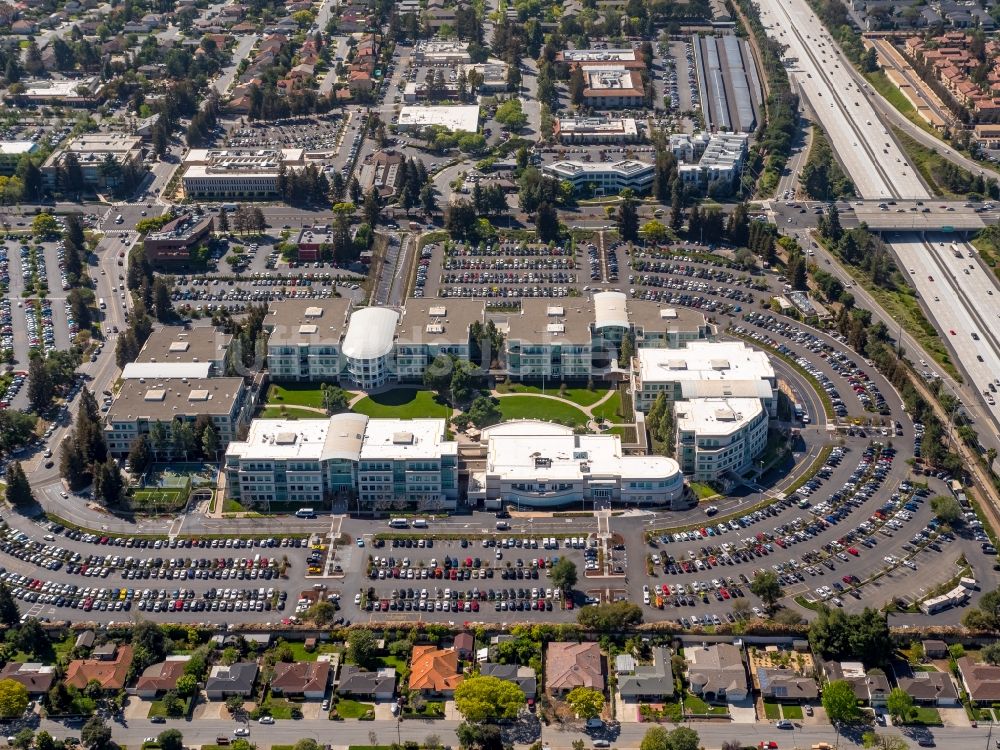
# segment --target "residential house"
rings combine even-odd
[[[458,651],[454,648],[439,649],[433,645],[413,646],[411,657],[411,673],[409,683],[410,689],[421,692],[425,695],[444,696],[451,696],[455,689],[464,679],[460,669],[460,661]]]
[[[537,693],[537,677],[535,671],[529,667],[510,664],[502,664],[490,662],[485,662],[480,665],[480,676],[492,676],[505,681],[516,683],[524,693],[528,700],[534,700]]]
[[[238,662],[228,666],[217,666],[213,667],[205,683],[205,690],[207,697],[211,700],[223,700],[230,696],[248,697],[252,693],[258,672],[258,665],[254,662]]]
[[[960,705],[958,692],[948,672],[935,672],[920,671],[915,673],[910,677],[902,677],[897,680],[898,686],[908,694],[916,704],[946,707]]]
[[[380,701],[389,701],[395,697],[396,671],[393,667],[380,668],[376,671],[368,671],[353,665],[346,665],[342,668],[336,691],[340,696]]]
[[[974,662],[970,657],[964,656],[957,661],[962,684],[972,702],[976,704],[987,705],[1000,702],[1000,666]]]
[[[782,702],[793,702],[812,701],[818,698],[819,692],[816,680],[811,676],[797,674],[794,670],[786,668],[772,668],[758,667],[755,675],[760,688],[761,696],[766,700]]]
[[[29,697],[34,698],[46,694],[51,687],[55,677],[55,667],[36,663],[8,662],[0,672],[0,680],[10,679],[24,686],[28,693]]]
[[[475,640],[473,635],[468,632],[463,632],[454,637],[453,646],[458,653],[460,660],[468,660],[473,657]]]
[[[546,690],[553,695],[564,695],[576,687],[587,687],[603,692],[605,688],[605,660],[598,643],[592,642],[577,643],[573,642],[550,642],[547,647],[545,672],[546,680]]]
[[[831,662],[823,662],[822,667],[828,681],[845,680],[851,684],[854,690],[857,700],[872,706],[884,706],[888,697],[890,686],[884,673],[879,670],[866,671],[860,662]]]
[[[95,641],[95,632],[92,630],[85,630],[78,635],[75,641],[74,648],[92,648]]]
[[[708,702],[740,702],[747,699],[749,692],[746,670],[744,666],[741,649],[733,644],[720,643],[711,646],[686,648],[684,654],[688,667],[688,681],[692,692]]]
[[[184,674],[185,667],[190,659],[190,655],[168,656],[165,661],[152,665],[145,669],[130,692],[143,699],[153,699],[168,691],[175,689],[179,678]]]
[[[630,654],[623,654],[616,657],[615,666],[619,694],[625,702],[658,702],[669,700],[674,692],[674,678],[672,673],[671,656],[669,649],[657,646],[653,651],[653,664],[640,666]]]
[[[19,19],[9,26],[12,34],[26,36],[34,34],[37,30],[37,26],[34,22],[24,19]]]
[[[286,697],[319,700],[324,698],[330,680],[331,664],[329,660],[322,659],[315,661],[305,661],[289,663],[285,662],[279,662],[275,665],[270,685],[272,693]]]
[[[129,668],[133,657],[133,651],[130,645],[117,645],[111,643],[93,650],[91,658],[71,661],[67,667],[63,684],[82,690],[91,682],[97,682],[103,690],[119,690],[124,687]]]

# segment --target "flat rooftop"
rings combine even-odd
[[[80,96],[78,89],[82,86],[86,87],[93,94],[97,92],[100,84],[96,76],[82,78],[53,80],[47,79],[21,81],[25,87],[24,95],[28,97],[37,98],[49,97],[54,98],[70,98]]]
[[[170,421],[179,416],[225,416],[231,414],[245,387],[243,378],[218,378],[196,379],[185,378],[133,379],[123,381],[122,387],[107,416],[107,422],[133,422],[137,420]]]
[[[445,419],[378,419],[368,421],[360,454],[362,460],[384,459],[391,460],[406,460],[437,459],[444,455],[457,455],[457,442],[444,440],[446,429]]]
[[[444,127],[454,132],[461,131],[472,133],[477,132],[479,120],[479,105],[436,106],[432,105],[411,105],[402,107],[399,115],[398,126],[406,128],[420,128],[435,125]]]
[[[560,133],[569,135],[576,134],[599,134],[628,136],[633,137],[637,135],[637,127],[635,118],[610,118],[589,117],[585,118],[559,118],[558,127]]]
[[[637,60],[635,49],[630,48],[617,48],[613,49],[584,49],[564,50],[561,54],[563,61],[570,63],[628,62]]]
[[[675,403],[675,412],[678,431],[693,432],[697,435],[729,435],[736,432],[763,412],[763,407],[759,398],[698,398]]]
[[[143,346],[135,361],[139,363],[191,363],[223,361],[234,336],[214,327],[193,327],[189,330],[179,326],[166,326],[153,331]]]
[[[484,306],[482,300],[450,298],[444,299],[422,298],[407,300],[397,327],[399,343],[409,342],[431,344],[465,344],[469,338],[469,326],[476,321],[483,322]]]
[[[286,345],[326,345],[339,344],[347,328],[348,313],[351,307],[351,299],[338,297],[306,300],[289,299],[270,302],[263,326],[270,331],[268,342],[269,346]]]
[[[514,424],[523,428],[519,433],[512,427],[499,434],[489,434],[487,454],[487,475],[510,481],[524,480],[539,481],[574,481],[624,476],[632,478],[663,479],[676,476],[679,472],[678,462],[666,457],[653,455],[643,456],[627,456],[623,454],[619,435],[540,434],[534,422],[526,421]]]
[[[583,344],[590,345],[592,338],[590,325],[594,320],[594,304],[591,299],[566,297],[556,299],[537,298],[523,299],[520,312],[507,313],[507,340],[517,340],[527,343],[547,343],[553,345],[564,343]]]
[[[296,460],[319,461],[331,459],[358,461],[366,427],[370,420],[367,416],[353,413],[344,413],[325,418],[292,420],[272,419],[256,419],[251,422],[246,440],[230,442],[226,452],[227,457],[236,457],[242,460],[272,460],[279,461]]]
[[[774,370],[766,354],[747,346],[742,342],[719,342],[693,341],[679,349],[641,348],[636,354],[639,364],[639,374],[641,382],[673,382],[693,380],[775,380]]]
[[[633,326],[641,327],[645,330],[658,331],[696,331],[708,325],[707,320],[703,312],[687,307],[676,307],[662,304],[654,301],[630,299],[627,303],[629,318]]]
[[[0,155],[9,156],[14,156],[33,153],[38,147],[37,143],[30,141],[0,141]]]

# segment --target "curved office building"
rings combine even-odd
[[[354,386],[366,390],[374,390],[395,381],[393,358],[395,332],[400,316],[395,309],[381,307],[365,307],[352,312],[342,346],[342,353],[346,362],[346,380]]]

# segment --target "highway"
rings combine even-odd
[[[931,202],[931,195],[865,95],[865,85],[804,0],[760,0],[761,19],[772,36],[787,45],[786,58],[797,58],[788,73],[809,99],[859,194],[866,199],[917,199]],[[978,259],[971,246],[963,242],[958,247],[965,261],[955,258],[950,249],[951,237],[911,232],[889,236],[890,244],[898,259],[900,267],[921,298],[925,310],[955,354],[955,361],[964,370],[993,422],[988,431],[994,435],[1000,433],[997,407],[986,404],[984,394],[997,375],[1000,361],[1000,341],[992,334],[1000,325],[994,318],[1000,297],[995,280]]]

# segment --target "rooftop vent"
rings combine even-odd
[[[198,389],[190,391],[188,399],[190,401],[205,401],[209,400],[209,391],[205,389]]]
[[[443,325],[439,324],[428,324],[425,329],[426,333],[431,334],[443,334],[445,329]]]
[[[151,389],[146,392],[143,399],[148,402],[162,402],[165,400],[166,390],[161,388],[162,389]]]
[[[190,343],[186,341],[173,341],[169,346],[169,351],[172,353],[179,353],[189,351]]]
[[[393,433],[392,438],[392,443],[395,445],[412,445],[414,442],[414,435],[410,432],[401,432],[403,431]]]
[[[303,335],[314,334],[318,332],[318,326],[314,324],[301,324],[299,327],[299,334]]]
[[[280,445],[293,445],[296,443],[297,435],[293,432],[280,432],[275,437],[275,444]]]
[[[307,318],[316,318],[321,317],[323,313],[323,308],[316,306],[312,306],[305,309],[304,316]]]
[[[660,315],[661,319],[676,319],[678,316],[676,308],[665,308],[660,310]]]
[[[444,306],[433,306],[429,308],[429,315],[433,317],[444,317],[447,313],[447,308]]]

